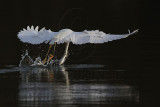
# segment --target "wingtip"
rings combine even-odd
[[[139,29],[138,29],[136,30],[135,30],[131,33],[128,34],[132,35],[138,33]]]
[[[39,26],[36,26],[35,30],[38,32]]]
[[[128,29],[129,34],[130,34],[130,30]]]
[[[34,26],[32,24],[31,29],[32,30],[34,30]]]
[[[30,30],[30,28],[31,27],[27,26],[27,30]]]
[[[43,27],[40,31],[46,30],[45,29],[45,27]]]
[[[138,29],[136,30],[132,31],[135,33],[136,33],[140,30]]]
[[[23,27],[23,31],[26,31],[25,27],[24,29]]]

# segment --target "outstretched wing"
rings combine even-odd
[[[25,43],[38,44],[45,42],[47,43],[50,39],[51,40],[54,34],[55,33],[50,30],[46,30],[45,28],[42,28],[39,32],[38,29],[39,27],[38,26],[34,29],[33,25],[31,28],[28,26],[27,29],[24,29],[18,33],[18,37],[21,41]]]
[[[139,31],[137,30],[136,30],[131,33],[129,31],[129,34],[107,34],[101,31],[97,30],[93,31],[88,31],[86,30],[82,32],[71,32],[70,34],[63,36],[64,37],[59,39],[59,36],[57,36],[53,37],[50,43],[53,44],[55,42],[59,43],[58,44],[70,41],[71,42],[74,44],[80,44],[93,43],[98,44],[111,41],[119,39],[128,37],[128,36],[136,33],[137,32]]]
[[[107,34],[103,32],[98,30],[90,31],[84,30],[86,31],[80,32],[73,32],[73,31],[69,29],[65,29],[61,30],[58,32],[52,32],[51,30],[47,30],[44,28],[42,28],[39,32],[38,30],[38,26],[34,29],[33,25],[31,28],[28,25],[27,29],[24,29],[18,33],[18,37],[22,42],[27,43],[35,44],[46,43],[54,44],[56,41],[59,45],[61,43],[68,42],[72,42],[74,44],[81,44],[90,43],[94,43],[99,44],[97,43],[102,43],[119,39],[128,37],[130,35],[134,34],[139,31],[137,30],[136,30],[131,33],[129,31],[129,34]]]

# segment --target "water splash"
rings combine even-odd
[[[22,55],[22,58],[20,62],[19,67],[32,65],[34,62],[32,59],[28,54],[28,50],[26,50],[25,53],[25,55]]]
[[[42,59],[41,61],[41,57],[34,58],[36,59],[34,60],[29,56],[28,51],[29,50],[26,50],[24,56],[22,53],[22,58],[20,62],[19,67],[28,66],[43,66],[54,65],[58,63],[58,60],[52,60],[54,59],[48,60],[44,63]]]

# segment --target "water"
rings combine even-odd
[[[24,2],[21,0],[3,0],[0,7],[1,13],[1,21],[0,32],[1,36],[0,43],[0,107],[68,107],[118,107],[157,107],[156,103],[159,103],[159,95],[157,94],[159,91],[158,85],[159,86],[160,39],[159,24],[160,26],[159,2],[148,0],[94,0],[90,1],[76,0],[49,0],[46,2],[39,0],[38,2],[35,0]],[[75,31],[92,30],[98,29],[108,33],[116,33],[114,34],[128,33],[127,29],[133,30],[140,29],[137,34],[124,39],[97,45],[88,44],[79,46],[71,44],[69,50],[70,54],[63,67],[32,67],[34,68],[26,67],[18,67],[21,57],[22,49],[28,49],[30,56],[43,56],[43,60],[48,50],[48,45],[41,44],[41,46],[32,46],[24,44],[17,39],[17,33],[28,25],[32,25],[36,26],[45,27],[54,31],[58,31],[64,28],[69,28]],[[59,49],[56,49],[57,58],[61,57],[63,54],[64,47],[58,46]]]
[[[139,105],[141,101],[140,100],[140,86],[138,85],[126,83],[125,76],[125,72],[130,72],[123,69],[111,69],[105,65],[91,64],[73,64],[71,65],[59,66],[37,67],[18,67],[11,65],[6,67],[6,69],[1,69],[0,72],[0,97],[1,103],[0,101],[0,106],[5,107],[13,106],[20,107],[51,107],[55,106],[66,107],[87,106],[85,105],[98,106],[110,106],[117,105],[122,106],[126,105],[130,106],[135,105]]]
[[[61,107],[77,107],[82,106],[105,107],[141,107],[152,106],[156,103],[156,98],[153,93],[157,93],[157,80],[158,76],[157,70],[159,62],[158,57],[158,52],[155,54],[151,47],[158,49],[158,45],[152,44],[155,42],[147,42],[146,44],[142,44],[140,48],[132,47],[130,43],[127,49],[126,46],[122,46],[120,50],[117,44],[112,43],[104,44],[99,46],[87,45],[79,50],[77,50],[79,54],[74,54],[70,55],[66,61],[65,65],[59,66],[56,65],[52,66],[50,64],[45,66],[41,64],[42,62],[41,58],[35,57],[33,59],[28,55],[33,52],[30,51],[22,56],[20,67],[18,65],[9,65],[1,66],[0,73],[0,107],[54,107],[52,106]],[[72,45],[70,50],[77,49],[78,46]],[[7,57],[4,57],[6,61],[12,61],[9,59],[7,60]],[[75,60],[78,63],[74,63]],[[75,59],[74,55],[77,57]],[[1,62],[3,63],[3,59]]]

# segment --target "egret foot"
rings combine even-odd
[[[49,62],[52,58],[53,59],[54,56],[51,54],[50,53],[50,58],[49,56],[48,60]]]
[[[53,45],[52,43],[49,47],[48,51],[44,60],[43,59],[43,64],[45,64],[47,59],[47,57],[51,48]]]

